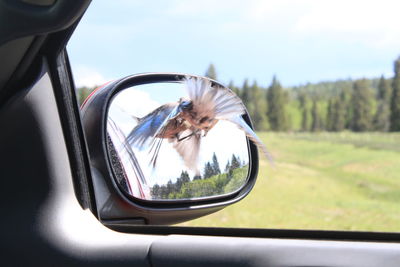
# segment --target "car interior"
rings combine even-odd
[[[111,91],[104,90],[116,90],[127,83],[172,79],[177,76],[128,77],[110,85],[91,100],[91,105],[97,108],[82,116],[77,101],[66,45],[85,12],[90,6],[90,1],[46,0],[0,0],[0,7],[0,140],[1,206],[4,216],[0,226],[3,266],[249,266],[400,266],[400,237],[399,233],[305,230],[258,229],[168,226],[175,223],[192,219],[218,210],[239,200],[249,193],[253,185],[250,178],[246,187],[229,196],[208,201],[198,200],[189,204],[183,201],[174,204],[138,202],[134,203],[118,190],[104,156],[98,150],[107,146],[104,137],[104,120],[100,116]],[[255,143],[249,142],[254,166],[251,177],[256,178],[258,162]],[[92,129],[89,133],[85,127]]]

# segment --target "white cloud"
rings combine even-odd
[[[93,87],[101,85],[111,80],[106,78],[96,70],[92,68],[84,66],[78,66],[75,68],[73,68],[73,73],[75,84],[78,87]]]
[[[113,101],[111,106],[114,106],[119,108],[126,113],[140,118],[146,115],[153,110],[161,105],[161,104],[153,100],[148,92],[132,88],[130,88],[123,91],[116,96]]]
[[[307,36],[311,35],[328,36],[350,42],[354,42],[363,44],[367,46],[374,46],[382,48],[387,47],[392,47],[400,45],[400,29],[398,26],[398,11],[400,8],[400,2],[388,0],[376,1],[361,1],[357,0],[349,1],[337,0],[339,1],[306,1],[308,6],[306,13],[301,15],[294,26],[295,31],[299,33]]]
[[[388,47],[392,48],[400,45],[400,27],[398,27],[398,12],[400,8],[400,1],[388,0],[375,1],[365,0],[341,0],[331,1],[309,0],[269,0],[229,1],[184,1],[174,2],[168,10],[168,14],[178,16],[195,18],[207,20],[213,18],[222,22],[215,25],[220,29],[224,29],[229,32],[236,31],[257,31],[265,34],[272,30],[284,34],[291,35],[295,38],[304,38],[312,37],[323,38],[328,37],[343,42],[359,43],[364,45],[382,48]]]
[[[379,1],[338,0],[334,1],[314,0],[224,0],[218,1],[173,0],[150,2],[142,1],[122,2],[119,6],[97,3],[88,10],[69,45],[70,58],[72,63],[94,66],[102,71],[78,71],[74,72],[78,85],[92,85],[111,77],[120,77],[138,72],[151,71],[176,71],[202,74],[207,65],[212,62],[217,66],[219,78],[226,82],[232,79],[237,83],[241,83],[245,78],[255,79],[264,84],[269,83],[271,74],[277,74],[286,84],[322,80],[335,74],[335,78],[352,76],[355,72],[366,72],[376,68],[377,73],[388,72],[392,61],[398,54],[400,43],[400,29],[397,22],[400,1],[383,0]],[[333,74],[326,77],[326,71]]]

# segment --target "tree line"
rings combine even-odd
[[[400,131],[400,56],[394,63],[394,76],[386,79],[383,75],[379,78],[369,79],[365,78],[356,80],[351,79],[314,83],[284,88],[275,75],[272,79],[271,84],[267,87],[260,86],[256,81],[250,82],[246,79],[240,87],[231,82],[228,85],[243,101],[250,115],[255,129],[259,131],[302,131],[306,132],[331,131],[336,132],[346,130],[357,132],[372,131]],[[77,91],[78,103],[82,103],[94,88],[81,87]],[[214,65],[210,64],[204,76],[217,80],[217,73]]]
[[[267,130],[274,131],[339,131],[348,130],[356,132],[373,131],[400,131],[400,56],[394,63],[394,78],[386,78],[382,75],[379,79],[340,80],[329,82],[323,82],[284,88],[275,75],[268,87],[259,86],[255,80],[251,85],[246,78],[241,87],[232,83],[228,85],[243,101],[252,119],[255,129],[261,131]],[[217,79],[215,66],[211,64],[204,75],[213,79]]]
[[[153,199],[175,199],[192,198],[219,195],[226,193],[232,192],[244,184],[244,182],[247,177],[247,164],[241,161],[239,157],[233,154],[231,158],[225,166],[225,169],[222,173],[215,153],[214,153],[211,161],[206,163],[203,169],[203,175],[195,176],[191,179],[187,171],[182,171],[180,176],[174,181],[170,180],[164,185],[155,184],[151,189],[151,195]]]

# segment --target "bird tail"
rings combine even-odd
[[[237,116],[228,119],[226,120],[235,124],[240,129],[245,132],[246,136],[252,141],[256,144],[256,145],[263,153],[273,166],[274,161],[272,155],[271,155],[266,147],[256,134],[244,120],[241,116]]]

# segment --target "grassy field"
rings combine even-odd
[[[259,133],[260,136],[269,149],[274,158],[275,166],[271,166],[265,158],[261,158],[259,176],[254,189],[244,200],[216,213],[181,225],[194,226],[264,228],[354,230],[381,231],[400,231],[400,134],[367,133],[359,134],[347,133],[321,133],[317,134],[303,133]]]

